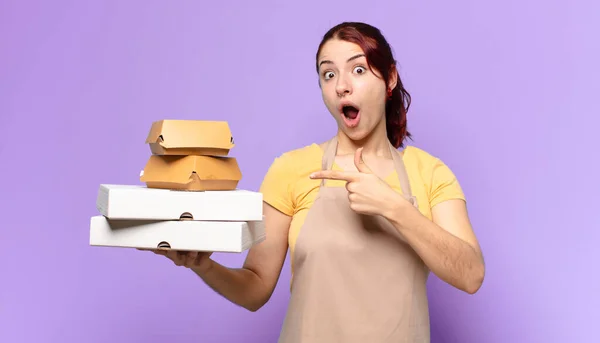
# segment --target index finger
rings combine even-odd
[[[326,170],[321,170],[323,171],[318,171],[311,174],[310,177],[312,179],[320,179],[341,180],[350,182],[355,180],[357,176],[353,173],[346,172],[342,171]]]

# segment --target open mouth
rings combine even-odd
[[[351,105],[347,105],[342,107],[342,112],[344,116],[348,119],[353,120],[357,118],[359,113],[359,110],[355,107]]]
[[[359,108],[353,105],[347,104],[348,105],[343,105],[341,108],[342,116],[345,123],[348,127],[354,127],[358,125],[360,118],[360,112]]]

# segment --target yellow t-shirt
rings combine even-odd
[[[320,170],[322,166],[323,149],[317,144],[312,144],[304,147],[286,152],[275,159],[265,176],[260,188],[264,201],[283,213],[292,217],[288,240],[291,254],[293,257],[295,243],[306,216],[313,203],[318,192],[321,180],[310,179],[308,174]],[[431,208],[437,204],[449,199],[465,199],[464,194],[453,172],[441,160],[418,148],[408,145],[403,151],[403,159],[407,172],[413,195],[417,197],[419,210],[422,214],[431,219]],[[398,192],[402,193],[397,173],[394,171],[383,180]],[[344,186],[346,182],[337,180],[327,180],[327,187]],[[342,170],[335,162],[332,166],[332,170]]]

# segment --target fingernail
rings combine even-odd
[[[316,173],[312,173],[308,176],[311,178],[314,178],[315,174]]]

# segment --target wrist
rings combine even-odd
[[[387,202],[388,204],[382,216],[389,220],[393,225],[399,229],[402,229],[411,209],[415,209],[413,205],[400,194],[395,192],[395,193],[391,200]]]
[[[192,267],[190,267],[190,269],[200,276],[207,274],[212,269],[214,265],[214,261],[210,258],[206,258],[200,265]]]

